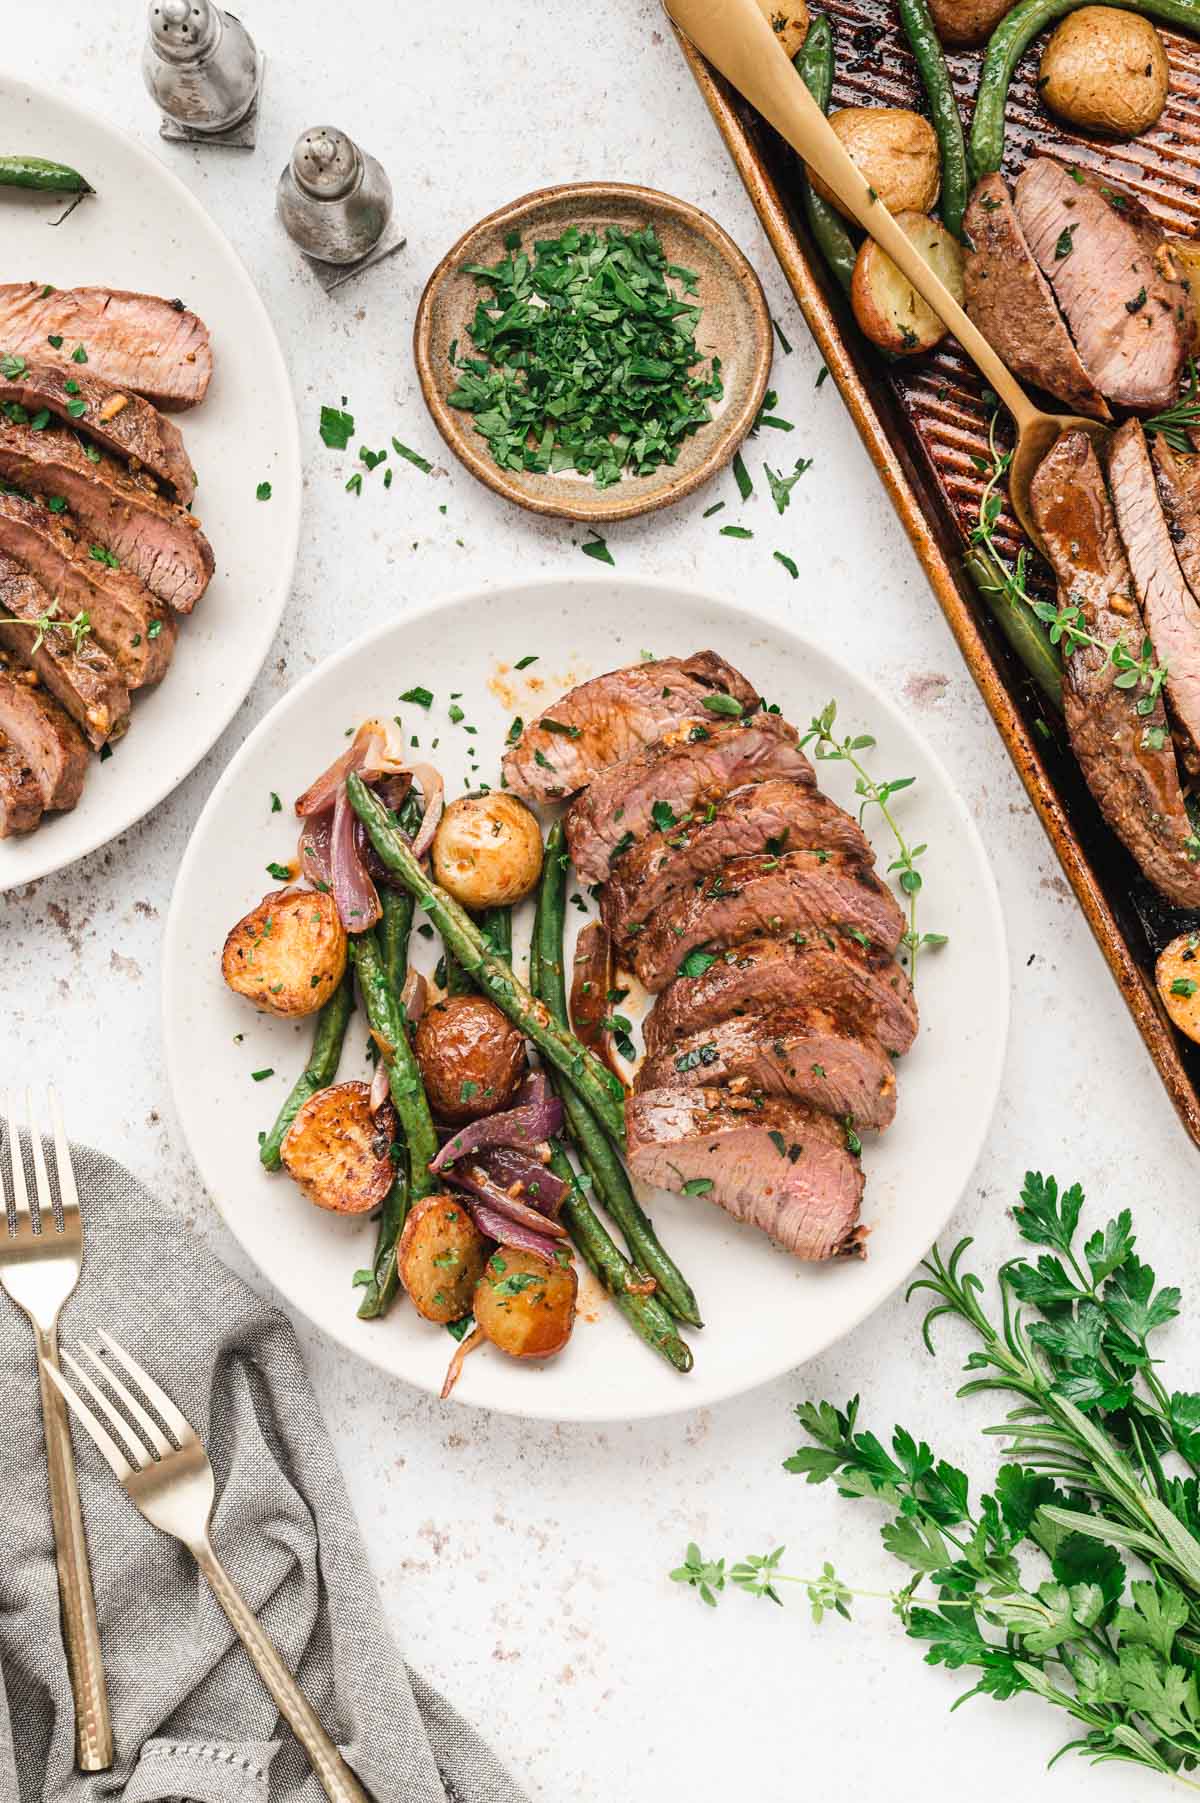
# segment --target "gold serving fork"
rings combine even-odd
[[[73,1388],[58,1369],[44,1361],[42,1368],[85,1428],[136,1507],[152,1525],[182,1542],[193,1555],[276,1705],[304,1749],[330,1803],[370,1803],[370,1799],[340,1755],[275,1648],[213,1551],[208,1533],[215,1492],[212,1464],[196,1433],[167,1395],[109,1334],[99,1335],[113,1360],[120,1364],[173,1438],[174,1445],[140,1400],[91,1346],[80,1348],[141,1431],[141,1438],[96,1380],[67,1352],[61,1358],[80,1389]],[[99,1415],[82,1399],[81,1390],[91,1396]]]
[[[57,1327],[60,1309],[76,1288],[82,1262],[82,1231],[78,1195],[62,1118],[54,1090],[48,1096],[53,1129],[59,1205],[55,1208],[39,1125],[28,1091],[26,1108],[37,1199],[36,1214],[31,1207],[12,1093],[7,1097],[7,1130],[11,1209],[9,1213],[0,1177],[0,1214],[6,1215],[0,1235],[0,1285],[29,1318],[36,1343],[64,1642],[75,1708],[77,1766],[84,1772],[106,1771],[113,1763],[112,1733],[96,1613],[67,1412],[51,1380],[58,1363]]]

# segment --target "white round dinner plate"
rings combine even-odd
[[[923,955],[917,974],[922,1033],[898,1068],[899,1108],[894,1126],[865,1143],[867,1258],[806,1267],[704,1198],[649,1193],[658,1233],[696,1289],[706,1326],[692,1335],[694,1371],[678,1376],[640,1342],[583,1270],[578,1325],[565,1352],[543,1365],[516,1363],[485,1347],[468,1358],[456,1398],[511,1414],[580,1421],[643,1418],[713,1403],[768,1380],[819,1352],[857,1323],[903,1281],[943,1228],[966,1185],[989,1124],[1002,1070],[1009,1014],[1008,960],[1000,904],[981,838],[945,771],[909,723],[861,676],[790,631],[726,602],[671,585],[606,578],[559,579],[477,591],[409,612],[328,659],[275,706],[234,757],[210,796],[181,863],[164,938],[164,1028],[170,1088],[193,1157],[230,1230],[287,1301],[343,1345],[396,1376],[436,1393],[454,1346],[401,1299],[383,1321],[359,1321],[351,1274],[371,1261],[373,1225],[331,1216],[309,1205],[288,1177],[263,1173],[256,1147],[307,1059],[313,1025],[268,1018],[223,986],[219,958],[227,931],[274,886],[266,865],[287,862],[297,850],[293,799],[346,747],[346,736],[364,717],[400,715],[417,757],[437,761],[451,796],[498,778],[501,753],[514,715],[528,719],[574,683],[652,653],[683,656],[709,646],[729,659],[798,727],[836,698],[839,732],[874,735],[878,746],[861,754],[880,778],[916,778],[891,804],[911,846],[927,844],[921,927],[949,935],[946,947]],[[366,1075],[366,1028],[361,1011],[352,1020],[339,1077]],[[854,808],[853,776],[844,764],[823,762],[817,772],[830,795]],[[865,821],[883,871],[895,852],[876,810]],[[517,968],[523,974],[531,904],[514,921]],[[431,970],[438,947],[415,934],[416,962]],[[399,699],[418,686],[434,696],[429,708]],[[571,930],[585,918],[581,906],[567,907]]]
[[[0,103],[5,153],[50,156],[79,170],[97,189],[55,230],[51,226],[71,198],[0,188],[0,283],[35,279],[60,287],[102,286],[182,299],[210,328],[215,368],[206,398],[198,407],[175,415],[199,479],[193,509],[213,547],[216,572],[190,618],[182,620],[174,660],[159,688],[134,695],[131,727],[107,759],[92,759],[80,801],[72,812],[48,816],[34,833],[0,841],[0,892],[61,869],[114,838],[151,810],[189,774],[232,719],[266,656],[290,590],[299,532],[301,465],[295,406],[279,342],[261,300],[236,253],[183,182],[142,145],[60,95],[0,74]],[[257,485],[271,482],[270,501],[256,500]]]

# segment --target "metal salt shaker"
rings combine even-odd
[[[234,15],[224,12],[208,0],[151,0],[142,69],[147,88],[162,113],[161,135],[179,141],[251,147],[254,142],[254,117],[261,87],[263,61],[246,29]]]
[[[347,134],[332,126],[316,126],[302,133],[278,182],[276,201],[278,215],[293,240],[302,250],[327,291],[401,247],[404,241],[392,224],[393,193],[387,174],[376,159],[359,148]]]

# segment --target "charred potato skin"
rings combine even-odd
[[[475,1321],[489,1342],[510,1357],[527,1360],[550,1358],[563,1349],[574,1325],[578,1287],[576,1272],[569,1262],[547,1264],[534,1254],[501,1245],[488,1260],[474,1294]]]
[[[1055,116],[1080,129],[1118,139],[1128,139],[1148,130],[1160,118],[1168,98],[1169,70],[1163,41],[1151,21],[1140,14],[1107,6],[1085,6],[1062,19],[1047,42],[1039,67],[1038,90],[1043,103]]]
[[[449,996],[425,1011],[417,1028],[413,1047],[434,1117],[447,1125],[459,1126],[502,1109],[511,1102],[526,1072],[524,1038],[493,1003],[478,995]]]
[[[1161,951],[1156,962],[1156,980],[1159,996],[1170,1019],[1177,1029],[1194,1042],[1200,1043],[1200,932],[1180,934]]]
[[[983,44],[1016,0],[930,0],[930,11],[939,37],[944,45],[956,47],[973,47]]]
[[[465,908],[475,910],[512,905],[531,894],[540,877],[543,851],[540,825],[531,810],[514,795],[493,791],[483,795],[461,797],[448,806],[434,837],[432,852],[433,871],[438,882]]]
[[[327,1212],[356,1216],[380,1207],[396,1175],[390,1153],[396,1134],[396,1115],[389,1101],[372,1115],[369,1103],[370,1087],[362,1081],[349,1081],[317,1092],[299,1110],[281,1144],[281,1162],[309,1201]]]
[[[870,341],[896,355],[914,355],[932,350],[945,334],[945,327],[874,241],[866,238],[860,248],[852,277],[851,304],[858,325]],[[962,252],[957,242],[940,222],[916,212],[898,214],[896,221],[961,304],[964,297]]]
[[[809,12],[804,0],[795,0],[794,4],[783,4],[781,0],[759,0],[760,6],[789,59],[794,58],[803,46],[809,27]]]
[[[850,107],[831,112],[829,121],[855,165],[876,194],[893,213],[909,211],[928,213],[937,201],[940,184],[940,161],[936,135],[928,120],[908,109]],[[819,177],[808,171],[814,190],[845,217],[851,218]]]
[[[269,894],[228,933],[222,952],[222,975],[227,985],[262,1011],[285,1018],[299,1018],[318,1012],[341,982],[347,959],[347,937],[331,893],[286,888]]]
[[[458,1320],[469,1312],[486,1263],[490,1243],[483,1237],[460,1198],[450,1194],[436,1194],[419,1199],[409,1212],[398,1247],[398,1268],[401,1281],[416,1310],[424,1319],[442,1324]]]

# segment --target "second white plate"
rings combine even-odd
[[[797,1366],[854,1326],[904,1280],[945,1225],[968,1180],[990,1122],[1003,1064],[1009,1013],[1008,959],[998,895],[980,836],[945,771],[905,719],[859,675],[788,631],[721,601],[669,585],[586,578],[479,591],[406,615],[332,657],[281,700],[240,749],[210,796],[181,864],[164,944],[164,1026],[170,1086],[192,1154],[230,1229],[287,1300],[338,1341],[387,1371],[436,1393],[453,1344],[401,1302],[383,1322],[359,1322],[350,1276],[371,1258],[373,1227],[330,1217],[308,1205],[286,1176],[268,1177],[257,1163],[257,1134],[269,1124],[306,1059],[312,1026],[265,1019],[223,986],[218,959],[227,930],[274,885],[264,867],[295,855],[293,800],[345,744],[345,732],[370,714],[397,715],[444,772],[449,796],[496,778],[512,716],[530,717],[574,682],[637,659],[643,648],[669,656],[711,646],[737,665],[800,727],[835,697],[841,731],[874,734],[879,746],[864,755],[880,777],[917,779],[893,804],[911,844],[927,843],[921,925],[950,935],[947,947],[922,959],[918,984],[922,1029],[914,1050],[898,1064],[899,1108],[894,1127],[866,1144],[864,1220],[872,1227],[867,1260],[804,1267],[708,1202],[654,1192],[650,1202],[659,1233],[695,1287],[706,1319],[690,1376],[678,1377],[635,1338],[584,1271],[579,1324],[565,1353],[544,1366],[522,1366],[485,1349],[469,1359],[455,1397],[503,1412],[575,1421],[644,1418],[720,1401]],[[820,780],[834,798],[853,808],[853,776],[843,764],[823,763]],[[354,1017],[340,1076],[365,1073],[365,1025]],[[865,822],[885,869],[894,850],[877,814]],[[429,710],[398,699],[417,685],[434,693]],[[417,936],[418,961],[431,968],[436,949]],[[528,920],[517,919],[518,958],[527,944]]]

